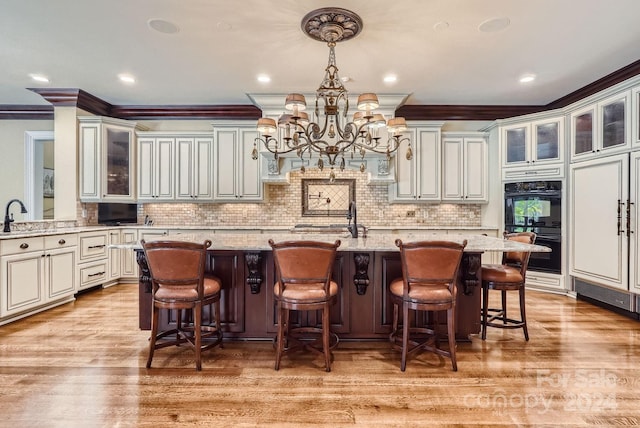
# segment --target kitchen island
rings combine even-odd
[[[468,241],[459,273],[456,324],[456,336],[458,340],[469,340],[469,335],[480,333],[481,280],[480,275],[481,255],[485,252],[522,251],[549,252],[549,248],[479,235],[445,235],[425,233],[380,233],[354,239],[347,233],[231,233],[219,234],[202,232],[178,234],[154,238],[149,240],[175,240],[195,242],[213,241],[208,253],[206,272],[220,278],[222,283],[221,316],[225,338],[242,339],[272,339],[277,330],[276,319],[276,306],[272,291],[275,278],[275,268],[268,240],[280,241],[291,240],[316,240],[326,242],[341,240],[333,271],[333,279],[338,283],[340,290],[337,303],[332,307],[331,316],[332,331],[339,335],[342,340],[386,340],[390,332],[393,309],[388,290],[391,281],[402,275],[399,251],[395,244],[396,238],[405,241],[431,240]],[[140,244],[133,244],[139,266],[139,328],[150,329],[151,304],[151,285],[148,268]],[[302,313],[294,312],[290,323],[295,326],[318,326],[321,321],[316,312]],[[164,328],[176,322],[163,310],[159,327]],[[421,314],[416,324],[423,325],[429,321]],[[208,323],[210,310],[206,307],[203,319]]]

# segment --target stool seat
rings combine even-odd
[[[490,288],[498,289],[510,283],[516,284],[516,288],[523,280],[520,270],[514,267],[498,264],[483,264],[481,267],[481,278],[485,281],[489,283]]]
[[[286,288],[281,291],[282,286],[279,280],[274,284],[274,295],[281,295],[282,300],[297,303],[308,303],[321,302],[338,294],[338,285],[335,281],[330,281],[328,295],[325,291],[324,287],[324,283],[298,284],[289,284]]]
[[[155,295],[155,299],[161,301],[167,301],[167,302],[184,300],[185,301],[192,301],[198,298],[198,291],[193,288],[176,287],[168,286],[160,287]],[[209,298],[219,293],[221,289],[221,283],[219,279],[215,277],[204,277],[203,296],[205,298]]]
[[[450,303],[455,299],[447,283],[428,284],[412,283],[411,282],[408,293],[408,301],[412,302],[429,301],[435,304],[445,304]],[[403,298],[404,294],[403,293],[404,281],[401,277],[391,282],[390,287],[390,292],[396,297]]]

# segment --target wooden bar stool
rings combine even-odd
[[[482,274],[482,340],[486,340],[487,327],[509,329],[522,328],[527,342],[529,338],[526,319],[525,298],[525,286],[526,272],[531,252],[503,252],[502,264],[483,264],[481,270]],[[519,291],[520,320],[516,320],[507,316],[507,291]],[[508,233],[504,232],[504,238],[510,240],[531,244],[535,242],[536,234],[532,232]],[[489,308],[489,289],[501,291],[501,308]]]
[[[457,276],[464,249],[467,243],[466,239],[462,244],[445,241],[425,241],[404,243],[399,239],[394,242],[400,248],[403,276],[391,282],[390,289],[393,306],[392,332],[389,337],[393,347],[401,351],[401,370],[405,372],[407,355],[422,350],[427,350],[450,358],[453,371],[457,371],[455,329],[455,306],[457,294]],[[432,328],[422,327],[410,327],[409,310],[420,311],[447,311],[447,330],[449,350],[439,348],[437,326],[434,313],[434,324]],[[403,328],[398,328],[398,312],[401,305],[403,313]],[[411,334],[427,335],[426,340],[419,341],[411,338]]]
[[[196,370],[201,371],[201,352],[217,345],[222,346],[223,336],[220,321],[220,301],[221,281],[214,277],[205,277],[206,253],[212,242],[207,239],[203,244],[174,241],[158,241],[148,242],[141,241],[151,276],[153,301],[152,308],[152,324],[149,348],[149,354],[146,367],[150,369],[155,349],[187,343],[195,350]],[[159,313],[161,309],[176,310],[176,328],[158,333]],[[204,305],[215,305],[215,325],[202,325],[202,309]],[[183,326],[182,309],[192,311],[193,322]],[[203,340],[210,340],[207,344],[203,344]]]
[[[337,250],[342,241],[336,240],[334,244],[314,241],[288,241],[277,243],[270,239],[269,243],[272,247],[276,270],[276,282],[274,286],[274,297],[277,303],[278,330],[276,341],[276,355],[275,370],[279,370],[282,354],[299,349],[304,349],[324,355],[326,372],[331,371],[330,334],[330,306],[335,302],[338,291],[338,284],[330,279]],[[322,314],[322,328],[309,327],[289,328],[289,310],[304,311],[320,310]],[[308,340],[309,335],[320,336],[321,340]]]

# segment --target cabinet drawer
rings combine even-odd
[[[79,236],[80,261],[84,261],[98,259],[107,257],[108,236],[106,232],[91,234],[83,234]]]
[[[16,254],[34,251],[39,251],[44,249],[44,242],[43,237],[39,237],[19,238],[14,239],[0,240],[0,254],[5,255]]]
[[[49,250],[50,249],[70,247],[76,246],[78,242],[78,238],[77,234],[67,234],[63,235],[59,235],[45,236],[44,241],[45,248]]]
[[[79,289],[83,289],[91,286],[103,283],[107,281],[107,275],[108,271],[107,266],[107,260],[99,262],[84,265],[80,265],[79,270],[79,281],[80,279]]]

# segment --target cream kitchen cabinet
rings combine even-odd
[[[121,276],[121,262],[120,249],[108,247],[108,251],[109,255],[109,259],[107,281],[109,283],[117,283]],[[109,245],[116,245],[121,243],[121,233],[119,229],[115,229],[108,232]]]
[[[40,237],[19,238],[0,241],[0,269],[2,276],[0,283],[1,290],[0,297],[0,323],[7,322],[45,309],[72,300],[76,289],[77,235],[71,234]]]
[[[541,165],[563,163],[564,135],[564,116],[539,118],[533,117],[526,121],[500,126],[500,135],[502,154],[502,164],[504,168],[520,167],[519,168]]]
[[[79,261],[77,265],[77,274],[79,279],[78,290],[86,289],[98,285],[103,285],[110,282],[109,277],[109,254],[108,250],[109,236],[109,232],[105,230],[103,231],[98,231],[82,232],[78,234]]]
[[[570,130],[571,152],[571,162],[586,160],[621,152],[628,151],[632,144],[631,125],[631,90],[627,90],[620,93],[613,95],[594,103],[578,108],[570,113],[571,126]]]
[[[135,202],[136,197],[135,150],[135,138],[134,131],[136,127],[136,123],[123,120],[97,116],[80,116],[79,121],[79,167],[79,199],[84,202]]]
[[[175,180],[176,192],[175,199],[179,200],[195,202],[211,202],[213,197],[213,139],[209,133],[205,135],[184,135],[176,138],[175,142],[176,146],[176,173]]]
[[[261,162],[252,158],[252,153],[255,139],[259,135],[253,124],[249,127],[236,125],[224,126],[218,125],[214,126],[214,163],[215,167],[214,196],[214,201],[254,202],[263,200],[263,184],[261,180]]]
[[[174,157],[175,138],[159,136],[153,136],[147,133],[138,133],[138,139],[137,143],[138,151],[138,202],[154,202],[171,201],[174,199],[175,167],[175,155]]]
[[[397,181],[389,186],[389,196],[390,202],[439,202],[441,198],[441,124],[429,126],[422,126],[413,124],[409,130],[408,135],[410,141],[403,141],[395,156]],[[414,155],[410,161],[406,159],[405,154],[410,143]]]
[[[134,280],[137,281],[138,277],[138,268],[135,251],[131,249],[120,249],[121,265],[121,281],[130,281]],[[132,244],[138,241],[138,229],[121,229],[121,243],[126,244]]]
[[[460,134],[442,133],[442,201],[455,202],[483,203],[488,201],[488,169],[487,140],[483,135],[471,134]]]

